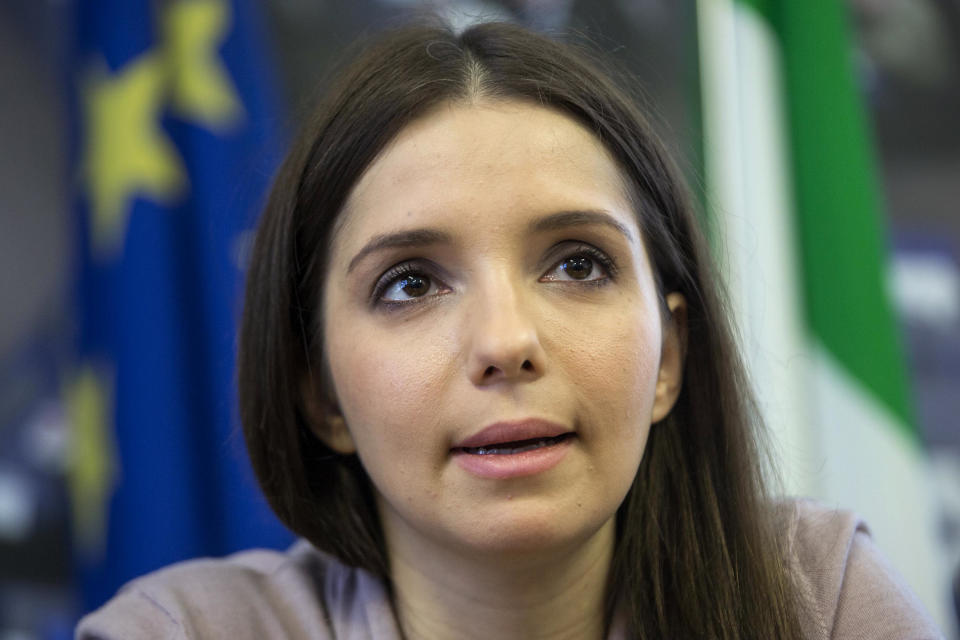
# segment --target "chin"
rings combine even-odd
[[[413,500],[401,495],[379,496],[379,511],[389,551],[409,556],[430,556],[438,558],[451,554],[465,560],[488,562],[504,560],[527,565],[577,551],[595,541],[612,543],[619,492],[523,490],[519,488],[496,495],[458,495],[456,500]]]
[[[535,509],[521,508],[515,512],[511,509],[505,509],[493,517],[486,518],[472,526],[454,533],[462,550],[485,556],[522,556],[532,558],[542,554],[553,554],[581,547],[608,525],[612,533],[614,514],[606,516],[567,510],[544,510],[540,514]]]

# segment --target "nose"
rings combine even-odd
[[[540,339],[534,302],[526,294],[500,278],[482,293],[477,295],[471,310],[471,318],[469,322],[469,355],[468,374],[474,385],[485,386],[505,382],[532,381],[542,376],[545,370],[546,358]]]

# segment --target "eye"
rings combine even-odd
[[[410,273],[396,279],[388,285],[381,297],[381,299],[389,301],[396,301],[413,298],[421,297],[427,294],[434,286],[429,276],[417,273]]]
[[[602,252],[595,248],[581,245],[553,265],[542,277],[540,281],[561,282],[582,282],[603,283],[611,279],[614,269],[612,261]]]
[[[403,304],[413,302],[419,299],[443,293],[447,291],[440,281],[429,274],[423,267],[409,263],[404,263],[395,266],[382,275],[375,286],[372,297],[374,303],[391,304]]]

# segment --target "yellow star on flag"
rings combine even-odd
[[[216,132],[226,131],[240,123],[244,115],[243,108],[227,70],[220,60],[218,50],[224,41],[230,25],[229,6],[221,0],[180,0],[170,4],[163,14],[163,41],[170,73],[171,106],[177,114],[202,124]]]
[[[82,165],[83,178],[88,191],[91,210],[91,242],[95,255],[106,257],[115,254],[123,244],[129,213],[134,195],[144,195],[161,202],[170,202],[184,191],[186,180],[177,152],[161,128],[161,113],[165,100],[166,79],[163,63],[154,53],[146,53],[129,62],[115,74],[111,75],[102,67],[91,72],[83,88],[84,113],[86,136]]]
[[[67,463],[67,474],[77,547],[90,559],[95,560],[101,556],[104,549],[110,494],[116,478],[116,458],[110,423],[108,419],[111,394],[108,377],[101,375],[90,365],[78,372],[65,391],[65,401],[70,428],[70,445]]]

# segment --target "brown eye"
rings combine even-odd
[[[437,294],[446,292],[442,283],[423,272],[408,265],[399,265],[386,273],[381,279],[374,292],[374,299],[384,303],[390,303],[411,302]]]
[[[603,252],[587,244],[580,244],[567,252],[565,256],[553,264],[539,280],[543,282],[571,283],[588,283],[601,286],[610,282],[614,279],[616,271],[615,263]]]
[[[593,261],[588,257],[581,255],[575,255],[563,260],[560,265],[560,269],[572,278],[578,280],[582,280],[587,278],[593,273]]]
[[[430,281],[427,277],[416,274],[412,274],[398,281],[397,286],[401,290],[408,296],[413,297],[417,297],[425,295],[430,290]]]

